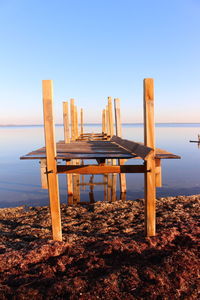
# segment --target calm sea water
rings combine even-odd
[[[42,190],[40,183],[40,172],[38,160],[20,160],[19,157],[35,149],[44,145],[43,126],[19,126],[17,127],[0,127],[0,136],[1,140],[0,155],[0,207],[7,207],[23,205],[29,205],[33,206],[44,205],[48,205],[48,194],[47,190]],[[180,160],[163,160],[163,187],[157,189],[157,197],[168,196],[183,195],[200,194],[200,150],[197,145],[193,143],[189,143],[189,140],[196,140],[199,133],[200,135],[200,124],[156,124],[156,146],[167,150],[182,157]],[[143,198],[143,174],[127,174],[127,199]],[[139,124],[127,124],[123,126],[123,137],[129,139],[136,141],[143,141],[143,126]],[[60,192],[61,202],[67,202],[66,185],[66,175],[59,175]],[[103,186],[96,186],[94,190],[94,196],[95,200],[103,200]],[[85,126],[85,131],[90,132],[100,132],[102,128],[98,125],[88,125]],[[81,201],[89,201],[89,187],[81,191]],[[63,139],[63,126],[56,126],[56,140]],[[95,181],[101,181],[102,175],[95,175]],[[85,181],[89,181],[89,176],[85,176]],[[119,196],[119,185],[117,188]]]

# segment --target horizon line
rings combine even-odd
[[[44,126],[44,124],[0,124],[0,127],[15,127],[19,126],[23,127],[22,126],[26,127],[31,126]],[[155,122],[155,126],[157,124],[200,124],[200,122]],[[141,122],[128,122],[124,123],[120,123],[123,125],[135,124],[136,125],[142,125],[145,123]],[[89,122],[87,123],[82,124],[84,125],[102,125],[102,123],[98,123]],[[56,123],[55,126],[63,126],[63,123]],[[80,122],[79,125],[81,125]],[[70,126],[72,125],[70,124],[69,124]]]

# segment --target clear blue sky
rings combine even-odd
[[[85,118],[87,122],[96,122],[101,121],[101,110],[106,103],[107,96],[117,97],[121,98],[122,118],[123,122],[142,122],[142,82],[144,77],[153,77],[155,81],[156,122],[200,122],[200,0],[194,0],[64,0],[0,0],[0,36],[1,40],[0,53],[0,124],[37,124],[42,123],[42,108],[41,85],[42,79],[52,79],[54,83],[54,95],[56,122],[62,123],[62,101],[66,101],[73,97],[79,107],[83,107],[85,111]]]

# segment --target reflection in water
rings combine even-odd
[[[101,180],[103,181],[99,181],[99,176],[91,175],[90,174],[89,179],[87,182],[85,179],[85,175],[74,174],[72,175],[73,195],[69,194],[67,199],[68,205],[85,204],[92,204],[100,200],[98,196],[96,200],[95,198],[95,187],[103,186],[103,197],[104,195],[103,201],[108,202],[112,202],[120,199],[125,200],[126,200],[126,193],[122,193],[118,199],[117,194],[117,174],[107,174],[101,175]],[[86,190],[86,187],[89,187],[88,193],[88,197],[89,201],[81,201],[81,190],[84,191]],[[73,163],[76,164],[80,164],[80,160],[74,160]],[[81,161],[81,164],[83,164],[83,161]]]

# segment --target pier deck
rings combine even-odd
[[[56,153],[57,151],[56,159],[66,160],[77,159],[126,159],[137,158],[139,159],[144,157],[144,154],[144,153],[137,154],[132,151],[131,152],[131,148],[123,148],[119,143],[112,141],[82,141],[80,140],[66,144],[64,141],[59,141],[56,145]],[[46,159],[46,148],[42,147],[23,156],[19,159]],[[179,156],[171,153],[165,150],[157,148],[155,154],[155,158],[160,159],[175,159],[180,158]],[[136,146],[140,146],[146,148],[142,144],[122,139],[121,138],[121,142],[129,142],[132,147]],[[140,157],[141,154],[143,157]]]

